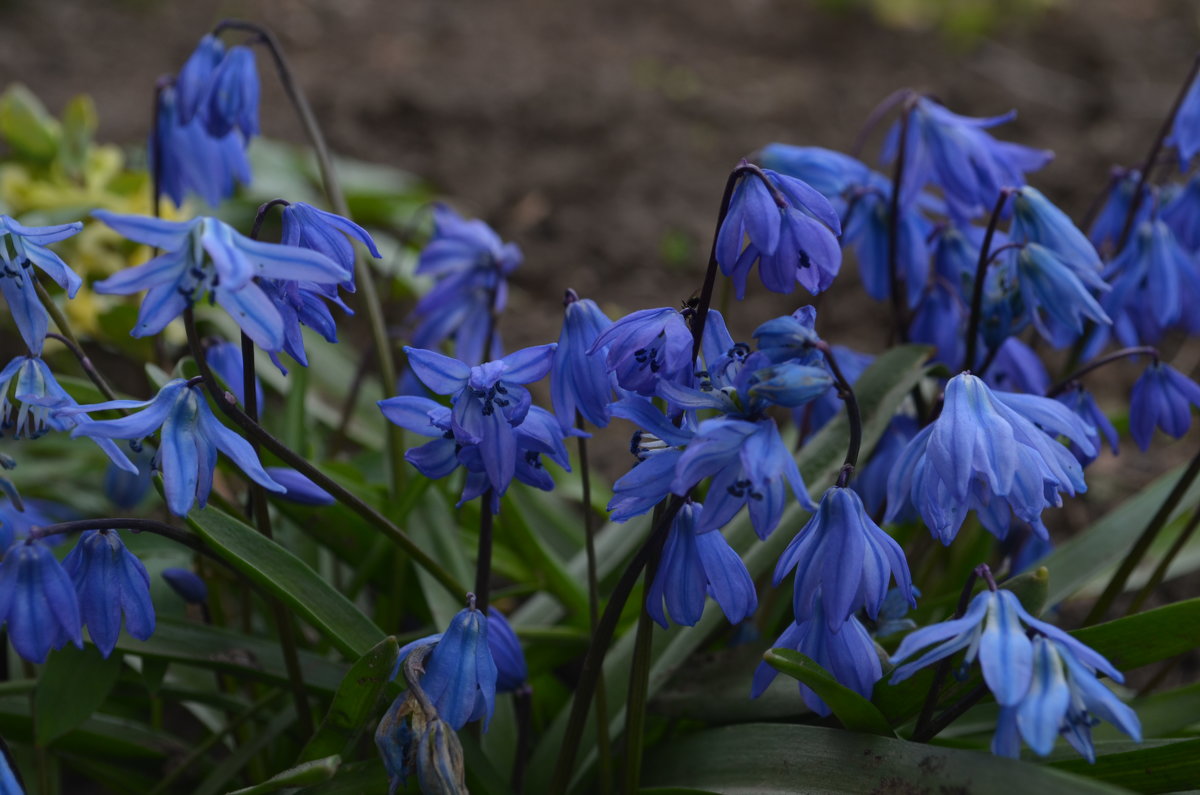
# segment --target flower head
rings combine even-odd
[[[513,692],[525,685],[528,675],[526,661],[518,638],[503,615],[493,607],[489,607],[487,619],[488,631],[487,635],[489,648],[497,669],[496,692]]]
[[[303,202],[293,202],[282,209],[282,243],[319,252],[343,268],[350,277],[342,285],[353,292],[354,284],[355,256],[351,240],[356,240],[366,247],[374,258],[379,259],[381,254],[370,234],[361,226],[342,216],[319,209]]]
[[[1021,298],[1034,326],[1043,337],[1052,343],[1062,340],[1055,332],[1055,328],[1068,332],[1070,340],[1082,333],[1084,317],[1096,323],[1109,324],[1111,320],[1093,296],[1091,290],[1105,292],[1110,288],[1093,269],[1070,266],[1053,251],[1037,243],[1030,242],[1023,246],[1016,257],[1016,272]],[[1047,320],[1053,322],[1053,329]]]
[[[218,138],[208,134],[202,119],[183,115],[185,102],[181,89],[168,86],[160,90],[157,106],[156,121],[148,143],[149,158],[158,173],[159,192],[172,200],[176,207],[181,207],[189,194],[195,194],[208,205],[215,206],[233,193],[237,184],[248,184],[251,180],[251,168],[245,151],[246,141],[238,131],[232,131]]]
[[[108,657],[115,645],[120,631],[123,614],[126,630],[135,638],[145,640],[153,634],[155,627],[155,611],[150,597],[148,573],[141,561],[126,548],[115,530],[88,530],[82,534],[76,546],[63,561],[63,567],[73,582],[78,597],[82,623],[88,627],[90,637],[104,657]]]
[[[1130,432],[1140,449],[1147,450],[1156,427],[1174,438],[1181,438],[1191,426],[1191,406],[1200,407],[1200,386],[1174,368],[1159,362],[1153,362],[1134,385],[1130,404]]]
[[[1200,80],[1193,79],[1175,115],[1173,125],[1166,142],[1178,150],[1180,170],[1184,172],[1193,158],[1200,150]]]
[[[82,422],[72,431],[72,436],[87,436],[94,439],[117,439],[138,440],[161,428],[161,440],[156,466],[161,472],[168,506],[173,513],[184,517],[197,500],[203,508],[211,490],[218,450],[224,453],[251,479],[270,491],[281,492],[286,490],[266,473],[249,442],[217,421],[198,386],[176,378],[164,386],[155,398],[147,401],[118,400],[78,407],[74,412],[116,409],[143,409],[120,419]]]
[[[552,403],[555,413],[564,430],[575,426],[576,412],[596,427],[606,427],[611,417],[610,404],[616,381],[611,373],[594,365],[587,355],[596,340],[613,323],[591,299],[579,299],[573,290],[568,290],[565,302],[564,319],[550,374]],[[604,349],[597,353],[608,354]]]
[[[1111,264],[1107,275],[1112,285],[1112,291],[1104,298],[1103,307],[1114,319],[1114,331],[1124,344],[1152,344],[1158,341],[1166,330],[1179,325],[1191,331],[1200,330],[1200,320],[1192,309],[1200,299],[1200,275],[1190,255],[1181,247],[1168,226],[1161,220],[1152,220],[1138,225],[1126,246]]]
[[[6,622],[8,634],[14,648],[26,661],[43,663],[50,649],[60,648],[69,641],[82,648],[81,621],[78,599],[70,578],[48,547],[37,540],[29,539],[15,542],[6,552],[0,564],[0,622]]]
[[[629,450],[637,459],[632,469],[616,481],[613,488],[613,498],[607,506],[613,521],[622,522],[648,511],[670,494],[676,467],[685,447],[695,435],[695,422],[689,413],[685,413],[679,426],[675,425],[647,400],[634,396],[623,399],[612,405],[613,415],[633,422],[639,429],[633,434]]]
[[[1072,444],[1072,451],[1080,461],[1085,466],[1095,459],[1102,446],[1101,441],[1106,442],[1114,455],[1118,454],[1118,434],[1111,422],[1099,407],[1091,394],[1079,384],[1056,396],[1057,400],[1067,406],[1087,424],[1093,428],[1090,438],[1096,452],[1092,454],[1085,454],[1079,447]]]
[[[220,61],[208,76],[206,93],[198,109],[208,133],[215,138],[224,137],[236,129],[247,140],[260,132],[258,118],[260,86],[253,52],[246,46],[235,46],[228,49]]]
[[[36,292],[34,266],[67,291],[68,298],[74,298],[83,281],[47,245],[73,236],[83,228],[81,222],[42,227],[26,227],[8,216],[0,215],[0,292],[4,295],[17,328],[30,351],[39,355],[48,329],[49,317]]]
[[[676,381],[686,379],[691,372],[693,338],[683,315],[674,308],[639,310],[615,322],[598,335],[587,352],[589,356],[597,357],[602,353],[607,370],[615,374],[619,387],[648,397],[656,395],[659,380]]]

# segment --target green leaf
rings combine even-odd
[[[40,676],[34,699],[35,741],[39,746],[46,746],[55,739],[78,727],[98,709],[108,696],[120,675],[122,664],[122,654],[116,652],[105,659],[94,645],[88,644],[81,650],[69,645],[51,654]]]
[[[186,752],[187,746],[183,741],[134,721],[97,713],[54,742],[54,750],[102,758],[152,760]],[[33,724],[27,696],[0,696],[0,736],[11,742],[34,743]]]
[[[796,679],[806,685],[831,708],[834,714],[848,730],[891,737],[895,736],[888,722],[874,705],[857,693],[836,681],[830,673],[807,656],[788,648],[773,648],[764,653],[763,659],[777,670]]]
[[[319,785],[308,787],[300,791],[304,795],[386,795],[389,791],[387,775],[380,759],[376,757],[371,759],[343,766],[332,779]]]
[[[70,101],[63,112],[62,125],[62,142],[60,157],[64,167],[71,176],[78,177],[84,173],[93,135],[98,123],[97,114],[93,100],[88,95],[78,95]]]
[[[1090,764],[1084,759],[1072,759],[1051,763],[1051,768],[1081,775],[1141,793],[1162,793],[1194,788],[1200,780],[1200,738],[1126,752],[1097,756],[1095,764]]]
[[[275,596],[323,634],[347,657],[358,660],[385,637],[383,632],[351,602],[324,580],[305,563],[280,546],[238,520],[213,508],[191,511],[187,522],[220,556],[253,581]]]
[[[1049,591],[1049,568],[1040,565],[1037,569],[1023,573],[1002,583],[1001,587],[1014,593],[1018,598],[1024,608],[1035,617],[1041,615],[1047,604],[1047,599]]]
[[[338,754],[302,763],[280,773],[259,784],[227,793],[230,795],[261,795],[276,792],[282,789],[314,785],[330,780],[336,773],[341,764],[342,759]]]
[[[329,710],[313,737],[300,754],[298,762],[306,762],[340,753],[352,747],[371,717],[380,695],[388,684],[391,671],[399,650],[396,638],[389,636],[377,645],[352,666],[336,692]]]
[[[22,84],[12,84],[0,97],[0,134],[12,148],[25,157],[42,161],[51,161],[58,151],[59,129],[58,122],[50,116],[37,96]]]
[[[1124,672],[1187,652],[1200,646],[1200,598],[1193,598],[1069,633],[1106,657],[1120,670]]]
[[[817,792],[830,793],[885,793],[968,792],[974,795],[1011,795],[1015,790],[1025,795],[1084,795],[1088,793],[1114,793],[1122,790],[1047,767],[1040,767],[979,752],[953,749],[818,727],[771,724],[746,724],[701,732],[657,749],[643,781],[648,786],[694,787],[730,795],[767,795],[771,793]]]
[[[248,740],[238,744],[232,753],[221,760],[200,783],[193,792],[193,795],[215,795],[224,791],[227,784],[261,751],[296,722],[296,713],[294,708],[289,706],[273,716],[266,725],[258,728],[250,735]]]

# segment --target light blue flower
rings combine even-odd
[[[70,237],[82,230],[82,223],[78,222],[44,227],[25,227],[9,216],[0,215],[0,292],[4,295],[17,328],[30,351],[39,355],[48,329],[49,316],[36,292],[34,267],[38,268],[67,292],[68,298],[74,298],[83,281],[47,245]]]
[[[90,637],[106,659],[115,647],[124,616],[125,628],[131,636],[140,640],[147,640],[155,630],[155,611],[150,597],[148,573],[141,561],[126,548],[115,530],[88,530],[82,534],[75,547],[63,561],[63,568],[71,578],[78,596],[82,623],[88,627]]]
[[[93,285],[97,292],[125,295],[147,290],[132,337],[155,335],[184,310],[208,294],[226,309],[246,334],[266,351],[279,351],[285,343],[285,328],[281,314],[255,279],[259,277],[333,285],[347,280],[347,271],[321,253],[303,248],[250,240],[216,218],[200,217],[184,223],[97,210],[92,214],[129,240],[162,249],[164,253],[141,265],[126,269]]]
[[[205,399],[201,387],[176,378],[165,385],[153,399],[147,401],[117,400],[83,406],[67,410],[73,412],[119,409],[143,409],[120,419],[82,422],[72,431],[72,436],[86,436],[96,439],[115,439],[138,440],[161,428],[161,440],[156,466],[161,471],[168,508],[177,515],[185,516],[197,500],[203,508],[211,490],[218,450],[224,453],[252,480],[273,492],[282,492],[286,490],[266,473],[249,443],[217,420]]]
[[[354,292],[355,253],[351,241],[356,240],[366,247],[374,258],[379,259],[381,254],[372,237],[364,228],[350,220],[339,215],[325,211],[303,202],[294,202],[285,206],[281,211],[282,223],[281,243],[317,251],[339,265],[349,274],[349,278],[341,286]]]

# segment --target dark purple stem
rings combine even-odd
[[[974,366],[979,328],[981,320],[983,296],[987,270],[990,262],[990,247],[1004,206],[1013,191],[1009,187],[1001,190],[990,217],[982,243],[972,291],[972,298],[966,342],[966,354],[961,371],[969,370]]]

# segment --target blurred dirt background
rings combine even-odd
[[[680,302],[699,286],[724,177],[742,156],[771,141],[847,149],[872,106],[897,87],[910,86],[933,93],[958,112],[986,116],[1017,107],[1021,116],[1000,135],[1058,153],[1033,184],[1079,216],[1103,185],[1111,165],[1139,162],[1189,67],[1200,30],[1198,6],[1182,0],[793,0],[563,2],[559,0],[311,0],[140,2],[6,0],[0,3],[0,78],[26,83],[56,114],[75,93],[91,93],[101,113],[100,139],[139,145],[148,131],[154,79],[181,66],[201,35],[223,17],[243,17],[267,24],[278,33],[335,151],[404,168],[426,179],[465,211],[487,220],[526,251],[502,328],[511,347],[555,338],[563,288],[571,286],[617,312]],[[820,304],[824,336],[875,352],[887,342],[886,308],[868,301],[853,277],[843,278]],[[300,141],[299,129],[264,56],[263,129],[267,136]],[[1120,495],[1191,444],[1168,445],[1161,439],[1156,463],[1125,450],[1119,484],[1107,458],[1097,464]],[[763,296],[759,285],[750,308],[730,319],[735,335],[746,336],[763,318],[792,310],[808,296]]]

